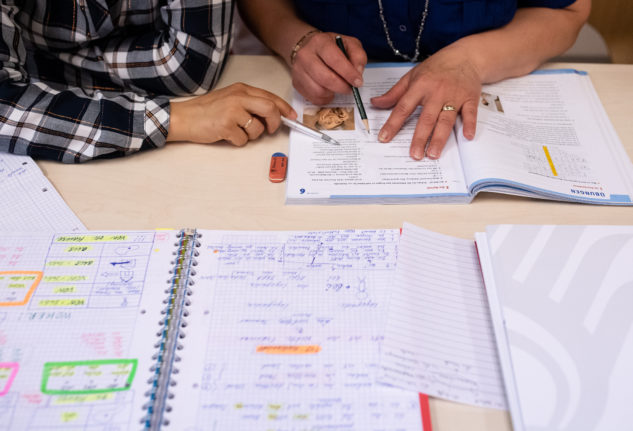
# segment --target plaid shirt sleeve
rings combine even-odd
[[[133,10],[125,9],[135,2],[120,1],[119,16],[111,16],[107,6],[112,0],[99,2],[104,7],[90,10],[90,19],[84,19],[72,1],[70,10],[63,11],[67,4],[49,0],[39,0],[51,10],[43,9],[47,19],[38,20],[38,13],[18,15],[21,9],[11,0],[1,0],[0,69],[0,151],[29,155],[36,158],[75,163],[93,159],[117,157],[164,145],[169,127],[169,96],[204,94],[215,84],[228,54],[232,14],[232,0],[170,0],[159,9]],[[60,41],[97,40],[78,49],[65,51],[43,36],[54,32]],[[112,27],[134,25],[147,30],[142,32],[110,32],[107,23]],[[57,9],[52,14],[67,19],[66,23],[50,18],[52,7]],[[39,53],[32,53],[32,46],[40,49]],[[105,38],[99,31],[107,31]]]

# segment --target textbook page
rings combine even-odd
[[[29,232],[38,231],[52,232],[69,231],[84,231],[85,227],[63,200],[57,191],[45,176],[31,157],[4,153],[0,153],[0,204],[0,231],[12,232],[19,231]]]
[[[143,393],[149,389],[150,367],[154,364],[155,342],[161,316],[172,255],[175,232],[98,232],[28,235],[0,234],[0,430],[22,431],[97,430],[140,430],[144,413],[142,406],[147,400]]]
[[[405,223],[400,241],[397,272],[389,309],[386,332],[380,360],[381,370],[377,381],[406,389],[420,392],[454,401],[485,407],[505,409],[506,405],[502,377],[479,263],[473,241],[442,235]]]
[[[462,137],[460,120],[457,133],[460,151],[468,184],[474,194],[478,191],[498,191],[561,200],[571,199],[591,203],[632,204],[633,190],[633,168],[594,90],[589,77],[585,73],[572,70],[540,70],[529,75],[484,86],[479,105],[476,139],[469,141]]]
[[[399,230],[393,229],[296,232],[215,232],[202,230],[201,245],[185,331],[171,405],[172,411],[167,418],[176,429],[207,430],[288,430],[344,429],[363,431],[429,430],[430,425],[426,399],[415,392],[379,386],[374,382],[379,350],[383,342],[388,294],[394,278]]]
[[[554,226],[503,225],[487,227],[485,234],[477,234],[477,244],[481,258],[514,430],[519,431],[559,430],[564,431],[605,431],[631,429],[633,422],[633,366],[633,314],[630,309],[633,302],[633,226]]]
[[[468,202],[470,198],[464,178],[455,138],[452,134],[439,160],[424,159],[416,162],[409,155],[409,148],[420,112],[420,107],[414,112],[391,143],[381,143],[377,140],[378,132],[388,118],[391,111],[373,108],[369,98],[383,94],[397,82],[400,77],[410,69],[411,65],[369,64],[364,73],[364,86],[359,89],[371,128],[371,134],[367,133],[357,111],[352,95],[337,95],[332,103],[324,107],[314,106],[295,92],[293,104],[302,122],[320,130],[341,143],[336,145],[315,139],[293,130],[290,132],[289,161],[287,184],[287,203],[343,203],[418,202],[420,198],[440,200],[444,202]]]

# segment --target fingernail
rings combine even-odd
[[[362,79],[356,79],[353,84],[356,87],[360,87],[364,84],[363,83]]]
[[[414,158],[416,160],[420,160],[424,158],[424,151],[420,148],[415,148],[412,153],[412,158]]]
[[[378,137],[379,141],[383,142],[387,142],[389,137],[388,133],[385,131],[381,131]]]
[[[433,159],[434,160],[438,158],[439,156],[435,150],[430,150],[432,151],[427,152],[427,157],[428,155],[429,159]]]
[[[364,70],[364,66],[360,65],[359,65],[356,67],[358,72],[362,74]]]

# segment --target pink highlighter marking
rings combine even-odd
[[[0,396],[4,396],[8,392],[17,373],[19,368],[19,363],[0,363],[0,368],[7,368],[11,370],[8,378],[4,387],[5,388],[0,388]]]

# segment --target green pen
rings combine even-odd
[[[359,111],[359,115],[368,133],[370,133],[370,129],[369,124],[363,103],[360,97],[359,91],[356,87],[352,86],[352,90],[356,105]],[[347,55],[341,36],[337,35],[335,39],[336,39],[336,43],[346,57]]]

